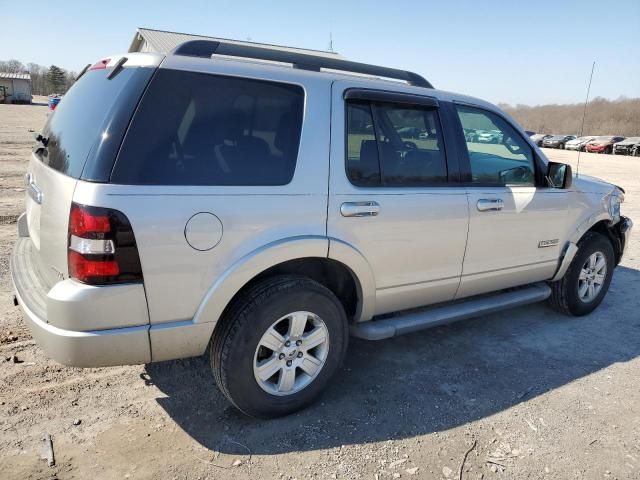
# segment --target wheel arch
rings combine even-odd
[[[271,275],[290,274],[299,274],[314,279],[328,288],[340,299],[350,320],[355,321],[370,319],[373,315],[375,296],[375,286],[370,268],[362,255],[350,246],[342,242],[319,236],[307,236],[283,239],[264,246],[246,255],[235,262],[219,277],[206,293],[193,319],[193,323],[213,323],[213,329],[226,310],[239,295],[256,282]]]
[[[595,223],[586,231],[581,236],[578,242],[589,232],[595,232],[601,234],[610,241],[614,250],[616,266],[620,262],[623,251],[623,245],[620,230],[615,227],[619,224],[612,224],[610,220],[604,219]]]
[[[558,267],[554,275],[550,281],[553,282],[560,280],[564,275],[578,250],[578,243],[590,232],[595,232],[601,234],[611,242],[614,250],[616,265],[620,262],[622,256],[623,248],[621,233],[617,227],[618,223],[613,224],[610,215],[606,212],[601,212],[600,214],[591,216],[576,228],[567,241],[559,261]]]

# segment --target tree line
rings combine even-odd
[[[640,136],[640,98],[631,98],[621,97],[615,100],[609,100],[601,97],[597,97],[587,104],[583,135],[603,135]],[[584,109],[584,102],[574,104],[556,104],[535,106],[499,104],[501,108],[513,117],[527,130],[548,134],[580,134]]]
[[[75,80],[76,73],[54,65],[48,67],[33,63],[24,64],[18,60],[13,59],[5,61],[0,61],[0,72],[13,73],[30,73],[32,84],[32,95],[38,95],[63,94],[71,87]]]

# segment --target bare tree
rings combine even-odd
[[[588,103],[583,135],[607,135],[640,136],[640,98],[632,98],[620,97],[615,100],[609,100],[601,97],[597,97]],[[564,134],[579,134],[582,121],[582,116],[584,104],[553,104],[532,107],[524,105],[502,105],[501,108],[511,115],[526,129],[541,133]]]

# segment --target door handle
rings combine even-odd
[[[340,209],[342,216],[347,217],[361,217],[376,216],[379,214],[380,208],[379,203],[372,201],[368,201],[364,202],[346,202],[342,204]]]
[[[477,201],[477,211],[501,211],[504,207],[504,203],[502,199],[481,199]]]

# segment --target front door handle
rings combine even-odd
[[[347,217],[361,217],[376,216],[379,214],[380,208],[379,203],[372,201],[368,201],[364,202],[346,202],[342,204],[340,209],[342,216]]]
[[[504,203],[502,199],[481,199],[477,201],[477,210],[482,212],[483,211],[501,211],[504,207]]]

